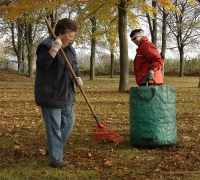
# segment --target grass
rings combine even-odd
[[[178,135],[178,142],[175,146],[150,149],[133,147],[130,143],[129,124],[129,93],[118,93],[119,75],[111,79],[107,76],[98,76],[95,81],[88,81],[89,77],[84,77],[84,90],[96,114],[99,118],[101,123],[113,131],[120,134],[124,140],[120,143],[113,143],[107,142],[95,143],[89,142],[90,137],[97,126],[95,121],[80,91],[76,88],[77,94],[75,106],[76,118],[75,126],[66,146],[65,151],[68,157],[69,165],[67,170],[57,170],[49,167],[49,158],[45,155],[46,139],[44,124],[41,113],[40,108],[35,105],[33,90],[34,80],[11,72],[0,70],[0,90],[1,96],[0,113],[1,117],[0,126],[0,180],[86,180],[161,180],[159,179],[168,180],[174,179],[179,180],[196,180],[200,178],[200,128],[199,124],[200,116],[200,90],[197,86],[199,81],[199,77],[182,77],[184,78],[165,76],[165,85],[173,85],[176,89],[176,104]],[[130,86],[136,86],[134,77],[130,75]]]

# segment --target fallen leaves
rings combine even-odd
[[[178,142],[175,146],[152,149],[142,149],[131,146],[129,138],[129,94],[118,93],[118,79],[108,79],[104,78],[103,80],[96,80],[92,82],[85,80],[85,92],[95,111],[103,125],[115,132],[120,134],[125,140],[121,143],[107,143],[109,142],[94,143],[88,142],[91,136],[97,126],[96,122],[86,104],[84,99],[78,89],[75,105],[76,120],[75,125],[65,148],[65,152],[71,164],[73,164],[72,172],[89,172],[90,179],[109,179],[114,176],[117,179],[154,179],[154,175],[158,175],[164,179],[167,172],[172,173],[166,175],[167,177],[177,175],[182,172],[187,172],[191,174],[198,172],[200,157],[200,124],[199,103],[200,101],[199,90],[194,89],[194,84],[190,85],[191,81],[186,78],[188,88],[184,87],[175,78],[169,79],[177,86],[177,113],[178,135]],[[16,78],[12,75],[9,81],[9,75],[6,75],[0,87],[1,98],[2,102],[0,108],[1,121],[0,122],[0,163],[3,165],[7,163],[15,163],[25,159],[43,159],[48,165],[48,158],[46,158],[46,137],[44,123],[40,108],[35,105],[33,93],[33,79],[25,78],[22,80],[18,77]],[[168,77],[164,78],[167,82]]]

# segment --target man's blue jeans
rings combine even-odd
[[[62,108],[52,108],[42,107],[42,111],[46,127],[46,131],[48,148],[51,163],[58,163],[63,161],[63,150],[67,140],[73,128],[75,121],[75,116],[73,106],[72,104]]]

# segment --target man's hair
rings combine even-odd
[[[67,32],[74,31],[72,32],[76,32],[78,30],[78,26],[77,26],[76,22],[68,18],[62,18],[64,19],[60,19],[57,23],[55,29],[55,35],[57,36],[60,34],[58,33],[65,34]]]

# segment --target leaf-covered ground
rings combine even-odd
[[[200,88],[197,88],[199,77],[165,77],[165,85],[173,85],[176,89],[176,106],[178,133],[178,142],[174,146],[150,149],[132,147],[130,143],[129,122],[129,93],[118,93],[119,75],[112,79],[108,77],[96,77],[96,81],[88,81],[89,77],[84,77],[84,91],[86,95],[101,123],[113,131],[120,134],[124,140],[120,143],[103,142],[99,143],[90,142],[89,140],[97,125],[79,89],[76,89],[77,93],[75,106],[76,116],[76,123],[65,150],[69,163],[68,169],[62,170],[57,170],[49,167],[49,158],[45,155],[46,139],[44,124],[40,109],[35,105],[33,92],[34,78],[30,78],[18,75],[10,71],[0,70],[0,136],[0,180],[24,180],[22,179],[35,180],[45,179],[52,180],[143,180],[180,180],[196,180],[200,179],[200,128],[199,124],[200,116]],[[130,86],[136,86],[134,77],[130,76]]]

